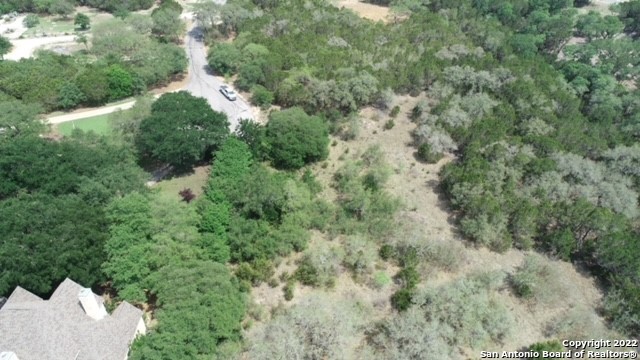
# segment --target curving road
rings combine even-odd
[[[231,131],[235,131],[240,119],[244,119],[255,120],[253,114],[251,106],[238,94],[236,101],[228,101],[219,91],[220,86],[225,84],[222,77],[214,76],[211,72],[208,66],[206,49],[202,40],[203,36],[202,29],[194,25],[187,33],[185,41],[185,45],[189,61],[189,70],[190,78],[185,90],[196,96],[202,97],[206,99],[214,110],[226,113],[229,119]]]

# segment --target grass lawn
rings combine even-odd
[[[40,16],[40,23],[36,26],[27,30],[23,35],[23,37],[31,37],[45,33],[49,35],[58,35],[66,33],[70,34],[74,32],[74,19],[72,15],[66,20],[58,17],[46,16]]]
[[[57,129],[59,133],[66,136],[70,135],[75,128],[77,128],[86,131],[93,131],[98,134],[105,134],[109,133],[110,129],[109,122],[108,123],[109,114],[92,117],[57,124]]]
[[[26,38],[33,37],[37,35],[39,36],[45,33],[50,36],[54,35],[75,34],[76,29],[74,22],[75,14],[79,12],[83,13],[89,17],[92,25],[103,22],[114,17],[111,14],[93,9],[83,8],[77,8],[77,12],[70,15],[67,19],[57,16],[39,16],[40,23],[36,26],[27,30],[22,36]],[[91,31],[82,31],[85,33],[89,33]]]
[[[201,195],[207,182],[209,174],[209,166],[203,166],[195,168],[193,173],[179,177],[175,177],[158,182],[154,187],[158,190],[163,197],[174,198],[178,200],[182,200],[182,198],[179,194],[180,191],[186,188],[191,189],[193,193],[197,196]]]

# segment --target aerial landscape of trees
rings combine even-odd
[[[625,1],[604,14],[581,0],[367,1],[391,8],[389,22],[371,21],[323,0],[229,0],[225,5],[209,2],[190,4],[204,32],[209,70],[231,83],[261,109],[259,121],[240,120],[238,129],[229,129],[231,114],[214,111],[207,100],[181,90],[154,97],[148,90],[181,78],[189,65],[181,41],[187,26],[179,18],[187,8],[173,0],[155,3],[147,0],[9,0],[0,4],[0,12],[20,11],[69,17],[78,4],[114,13],[116,17],[94,24],[82,12],[69,20],[88,34],[85,50],[63,56],[47,50],[20,61],[0,60],[0,298],[19,286],[46,298],[65,276],[107,294],[110,305],[124,300],[145,309],[150,331],[132,344],[130,359],[339,359],[343,358],[406,359],[460,359],[476,351],[509,344],[562,351],[557,339],[597,337],[588,323],[602,315],[612,335],[631,338],[640,335],[640,145],[637,38],[640,0]],[[540,323],[534,341],[515,339],[520,319],[512,308],[523,305],[533,313],[563,302],[572,288],[562,269],[573,266],[589,276],[600,299],[586,317],[580,308],[562,308],[552,324]],[[77,130],[66,136],[51,133],[40,114],[120,100],[135,95],[134,108],[109,115],[109,132],[103,135]],[[431,187],[456,234],[450,238],[421,231],[421,222],[439,221],[406,201]],[[392,143],[410,150],[410,169],[400,169],[400,154],[370,140],[396,136],[401,125],[406,136]],[[462,273],[468,248],[485,261],[481,272]],[[425,180],[426,169],[439,169],[437,185]],[[0,57],[12,44],[0,37]],[[514,258],[507,264],[493,264],[505,254]]]

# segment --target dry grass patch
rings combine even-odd
[[[371,20],[376,21],[388,22],[390,15],[390,9],[387,7],[366,3],[361,2],[357,0],[339,0],[333,3],[336,7],[349,9],[353,11],[361,17]]]

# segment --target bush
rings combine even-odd
[[[389,115],[390,117],[395,119],[398,115],[400,111],[400,107],[396,105],[397,106],[394,106]]]
[[[411,307],[412,303],[412,299],[414,295],[414,291],[412,289],[402,288],[394,293],[391,298],[391,303],[394,308],[398,311],[406,311]]]
[[[434,153],[431,149],[431,145],[425,142],[418,147],[417,156],[418,159],[427,163],[432,164],[437,163],[444,155],[440,153]]]
[[[426,318],[433,322],[439,323],[443,328],[441,335],[448,343],[475,348],[485,345],[489,342],[498,342],[505,338],[514,325],[513,320],[507,308],[494,293],[501,284],[490,279],[492,273],[483,273],[476,276],[465,278],[443,286],[430,288],[415,297],[413,302],[422,309]]]
[[[333,285],[336,277],[340,270],[340,265],[344,256],[342,249],[326,245],[321,245],[311,250],[307,251],[299,264],[294,277],[303,284],[311,286],[325,286],[329,287]]]
[[[361,236],[357,235],[353,235],[346,238],[344,244],[345,256],[343,262],[353,272],[356,277],[362,276],[369,273],[373,269],[373,265],[377,256],[374,245]]]
[[[407,266],[402,269],[396,274],[395,279],[397,281],[405,288],[412,289],[418,284],[420,280],[420,276],[418,272],[414,266]]]
[[[32,28],[38,25],[39,25],[40,21],[39,16],[38,16],[35,14],[28,14],[23,21],[24,26],[28,28]]]
[[[394,247],[388,244],[382,245],[379,251],[379,255],[383,260],[388,261],[394,258],[396,255]]]
[[[389,119],[384,125],[384,129],[387,130],[388,130],[392,129],[395,125],[395,123],[393,119]]]
[[[286,301],[289,301],[293,299],[294,295],[295,286],[295,282],[291,281],[288,281],[286,285],[283,287],[284,297]]]
[[[252,95],[251,98],[251,103],[254,105],[259,106],[263,109],[268,109],[271,105],[274,99],[273,93],[261,85],[256,85],[251,88]]]
[[[529,347],[529,351],[538,352],[540,356],[534,357],[530,357],[526,359],[534,359],[549,360],[554,359],[549,357],[542,357],[543,351],[552,352],[562,352],[566,350],[558,340],[550,340],[550,341],[535,343]]]
[[[516,295],[526,299],[530,299],[539,304],[548,304],[567,299],[572,292],[570,284],[566,284],[561,281],[563,278],[557,263],[550,260],[541,255],[535,254],[531,254],[526,256],[523,263],[509,279],[509,282],[513,289]]]
[[[391,279],[388,274],[382,271],[379,271],[374,274],[373,278],[373,282],[372,284],[374,288],[379,290],[384,288],[391,283]]]
[[[243,280],[250,282],[253,286],[257,286],[264,282],[268,281],[272,277],[274,273],[274,267],[272,262],[268,260],[264,259],[257,259],[250,263],[241,263],[236,270],[235,274],[238,279]]]

